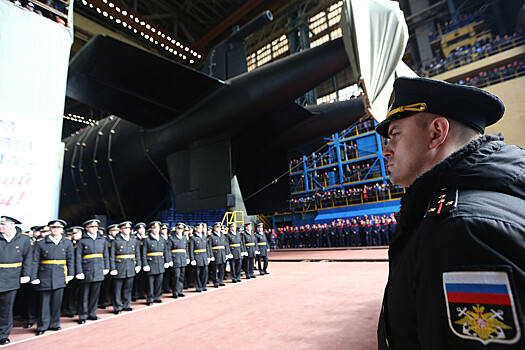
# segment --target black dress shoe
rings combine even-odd
[[[75,313],[71,314],[67,314],[64,316],[71,318],[77,316],[77,314]]]
[[[0,339],[0,345],[5,345],[10,343],[10,340],[7,338],[3,338],[5,339]]]
[[[87,322],[84,320],[79,320],[78,323],[80,324],[84,324]]]
[[[33,325],[33,323],[26,323],[23,328],[31,328]]]
[[[186,296],[182,293],[181,293],[177,296],[181,297],[185,297]]]
[[[214,287],[217,288],[219,287],[219,284],[214,284]]]
[[[153,302],[147,302],[146,305],[149,306],[153,305]]]
[[[154,300],[154,303],[163,303],[163,301],[159,299],[158,300]]]
[[[60,331],[61,329],[61,327],[57,327],[55,328],[49,328],[49,330],[54,331]]]
[[[46,332],[42,330],[40,330],[36,332],[36,335],[39,336],[44,334]]]
[[[232,282],[233,283],[237,283],[237,280],[233,279]]]
[[[93,321],[98,320],[101,319],[97,316],[89,316],[88,319],[91,320],[95,320]]]
[[[113,312],[117,315],[118,315],[122,313],[122,311],[118,310]]]
[[[207,291],[207,288],[203,288],[203,291]]]
[[[176,298],[174,299],[178,298],[178,294],[174,294],[173,293],[172,298]]]
[[[131,302],[136,302],[137,300],[136,296],[135,298],[134,296],[131,300],[133,301]]]
[[[252,278],[250,276],[246,276],[246,279],[250,280],[248,279]]]
[[[254,275],[249,276],[252,278],[256,278],[256,276]]]
[[[202,292],[202,290],[200,289],[196,289],[194,290],[198,293]]]
[[[224,283],[220,283],[219,286],[225,286],[225,284]]]
[[[133,308],[129,307],[130,308],[124,308],[123,311],[133,311]]]
[[[237,282],[240,282],[238,283],[242,282],[241,279],[237,279]]]

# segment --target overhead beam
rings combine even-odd
[[[200,39],[195,43],[196,47],[203,47],[210,43],[211,41],[226,30],[230,28],[238,22],[242,18],[251,11],[258,6],[264,1],[262,0],[250,0],[244,4],[236,10],[224,20],[217,25],[213,28]]]

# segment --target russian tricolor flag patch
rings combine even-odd
[[[513,344],[520,339],[521,333],[518,321],[512,292],[507,272],[503,271],[455,271],[443,273],[443,285],[450,327],[456,336],[461,338],[479,341],[484,344],[493,343]]]

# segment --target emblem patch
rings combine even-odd
[[[443,286],[447,309],[449,325],[454,334],[461,338],[479,341],[485,345],[491,343],[514,344],[520,339],[521,332],[517,317],[516,309],[508,276],[505,271],[458,271],[443,273]]]

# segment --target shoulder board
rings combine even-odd
[[[458,195],[458,190],[453,188],[451,189],[443,188],[440,194],[434,197],[429,201],[426,212],[424,218],[433,216],[446,214],[453,210],[453,209],[457,207]]]
[[[21,232],[21,234],[26,236],[30,237],[30,234],[29,233]]]

